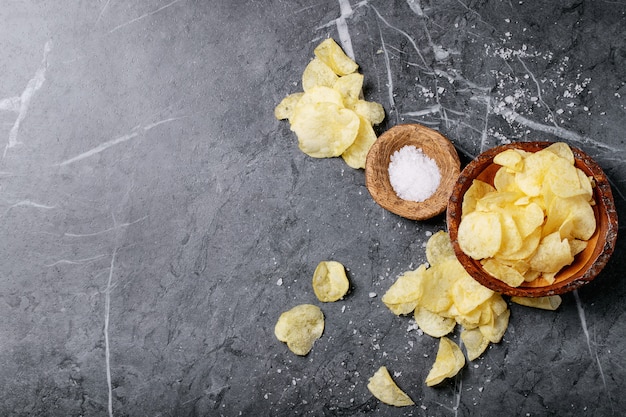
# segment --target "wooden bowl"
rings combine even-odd
[[[458,242],[458,227],[460,222],[463,197],[475,178],[493,185],[493,178],[500,166],[492,163],[494,156],[507,149],[514,148],[532,152],[536,152],[550,145],[552,142],[520,142],[493,148],[483,153],[465,167],[461,173],[452,193],[447,210],[447,224],[450,237],[457,257],[468,273],[483,285],[499,293],[512,296],[535,297],[554,295],[569,292],[593,280],[605,266],[613,252],[618,232],[618,220],[610,185],[605,174],[595,161],[579,149],[571,147],[575,157],[575,166],[581,169],[585,174],[594,178],[596,184],[592,191],[595,202],[594,210],[597,226],[595,232],[589,241],[586,249],[575,257],[574,262],[560,271],[551,284],[542,278],[523,284],[519,287],[512,287],[493,277],[482,269],[480,262],[469,257],[461,249]]]
[[[456,150],[451,142],[437,131],[418,124],[405,124],[395,126],[383,133],[371,147],[366,160],[365,173],[366,185],[373,199],[382,207],[400,216],[414,220],[426,220],[444,212],[460,171],[460,161]],[[434,194],[422,202],[415,202],[402,199],[395,192],[390,182],[388,168],[392,154],[407,145],[412,145],[421,150],[427,156],[436,162],[441,175],[441,182]]]

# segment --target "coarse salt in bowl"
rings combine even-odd
[[[426,220],[444,212],[453,188],[460,173],[460,161],[454,145],[437,131],[418,124],[401,124],[393,127],[381,135],[371,147],[367,157],[365,171],[366,185],[373,199],[382,207],[393,213],[412,220]]]

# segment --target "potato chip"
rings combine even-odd
[[[388,405],[400,407],[414,405],[414,403],[408,395],[398,387],[385,366],[381,366],[371,378],[369,379],[367,387],[371,394],[373,395],[382,402]]]
[[[551,152],[563,159],[567,161],[569,164],[574,165],[575,161],[574,155],[570,147],[566,144],[562,142],[556,142],[543,149],[547,152]]]
[[[565,266],[569,265],[573,262],[574,258],[571,253],[571,249],[567,239],[561,239],[559,232],[555,232],[542,239],[535,253],[529,260],[531,268],[537,271],[548,273],[556,273]]]
[[[434,386],[439,384],[446,379],[454,376],[462,369],[465,364],[465,357],[458,345],[448,338],[443,336],[440,340],[437,355],[434,363],[429,373],[426,378],[426,382],[427,386]]]
[[[348,108],[353,108],[358,101],[361,93],[364,78],[362,74],[357,73],[353,73],[338,78],[333,85],[333,89],[339,92],[343,99],[344,105]]]
[[[515,178],[518,188],[526,194],[530,196],[537,196],[541,193],[543,185],[543,181],[545,174],[553,162],[559,158],[557,155],[548,151],[542,150],[537,152],[528,154],[528,155],[524,160],[524,170],[516,174]]]
[[[319,158],[339,156],[353,143],[358,133],[360,123],[360,119],[353,111],[340,107],[334,103],[322,102],[298,107],[292,121],[291,128],[297,135],[300,149],[309,156]]]
[[[506,168],[511,171],[517,172],[521,172],[524,166],[524,159],[522,154],[518,150],[514,149],[508,149],[494,156],[493,162]]]
[[[477,201],[484,197],[487,194],[497,190],[488,183],[475,179],[470,186],[464,195],[462,203],[462,216],[465,216],[470,213],[474,211],[476,208]]]
[[[331,68],[335,74],[342,76],[353,73],[358,69],[358,65],[353,60],[347,56],[339,45],[331,38],[327,38],[314,49],[314,55]]]
[[[484,270],[494,277],[512,287],[517,287],[525,282],[524,275],[515,269],[507,265],[496,259],[490,258],[481,262]]]
[[[487,324],[479,326],[480,331],[486,339],[493,343],[499,343],[501,340],[508,326],[510,315],[510,310],[507,309],[502,313],[498,315],[494,314],[494,319],[492,323]]]
[[[332,88],[323,86],[316,86],[303,93],[294,110],[294,114],[300,111],[300,107],[304,107],[308,105],[320,103],[331,103],[335,104],[341,108],[345,107],[343,103],[343,99],[340,93],[336,90]]]
[[[384,109],[380,103],[363,100],[357,100],[357,102],[352,105],[351,109],[355,111],[358,115],[368,120],[371,125],[377,125],[381,123],[384,119],[385,115]]]
[[[277,105],[274,112],[275,116],[278,120],[288,119],[291,120],[296,106],[301,98],[305,94],[302,92],[297,92],[299,93],[294,93],[287,96]]]
[[[494,186],[497,191],[502,192],[510,192],[521,193],[515,182],[515,172],[511,171],[504,167],[501,167],[496,173],[493,179]]]
[[[500,248],[502,241],[502,226],[500,220],[500,216],[496,213],[474,211],[467,214],[462,220],[458,229],[458,242],[464,253],[475,259],[480,259],[492,257],[497,253]]]
[[[479,328],[469,330],[465,329],[461,332],[460,336],[464,346],[466,350],[467,358],[470,362],[476,359],[488,348],[490,342],[483,335]]]
[[[401,275],[387,291],[382,298],[382,302],[396,315],[408,314],[413,312],[422,297],[423,291],[423,283],[425,278],[426,266],[422,264],[415,271],[408,271]]]
[[[586,241],[575,239],[570,239],[569,242],[572,256],[575,256],[586,249],[588,242]]]
[[[447,311],[453,303],[451,293],[453,284],[458,277],[466,272],[458,260],[454,259],[450,259],[442,262],[443,263],[433,265],[424,271],[424,278],[422,284],[423,294],[418,304],[435,313],[443,313]]]
[[[529,297],[512,296],[511,301],[517,304],[530,307],[553,311],[557,309],[561,305],[562,299],[559,295],[554,295],[552,296],[537,297],[533,298]]]
[[[319,86],[332,87],[339,77],[334,73],[332,69],[321,60],[316,57],[309,62],[309,63],[305,68],[302,75],[302,87],[305,92],[311,89],[311,88]]]
[[[288,348],[297,355],[303,356],[308,354],[312,348],[316,340],[320,338],[324,329],[324,316],[320,308],[314,305],[308,304],[301,304],[281,314],[275,326],[275,335],[279,341],[287,343]]]
[[[334,261],[323,261],[318,264],[313,275],[312,284],[314,292],[318,299],[323,302],[333,302],[343,298],[349,288],[349,283],[344,266],[340,262]]]
[[[450,333],[456,325],[456,321],[452,318],[444,317],[430,311],[425,308],[419,306],[415,309],[414,316],[416,323],[424,333],[436,338],[444,336]]]
[[[377,137],[370,123],[362,117],[359,116],[360,121],[358,133],[354,141],[341,155],[341,156],[349,167],[356,169],[364,169],[368,152],[371,147],[377,139]]]
[[[469,313],[477,308],[488,300],[493,296],[494,291],[483,286],[466,272],[459,275],[453,284],[450,292],[452,300],[457,309],[458,313],[463,314]]]
[[[502,230],[502,240],[501,245],[497,253],[501,256],[505,258],[519,251],[523,245],[523,239],[516,222],[508,212],[502,211],[500,214],[500,219]]]
[[[440,264],[449,259],[456,259],[456,256],[448,234],[444,231],[438,231],[429,238],[426,244],[426,258],[430,265]]]

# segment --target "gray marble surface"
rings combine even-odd
[[[364,98],[382,103],[387,115],[377,134],[401,123],[420,123],[439,130],[454,143],[464,163],[490,147],[511,141],[562,140],[594,156],[611,180],[619,215],[626,221],[626,5],[625,1],[367,0],[280,1],[106,0],[83,2],[0,0],[0,318],[0,416],[497,416],[618,416],[626,410],[626,319],[625,242],[620,233],[612,261],[593,283],[565,296],[557,313],[511,305],[511,321],[503,340],[445,384],[429,389],[423,382],[435,356],[438,341],[415,330],[409,317],[395,317],[379,300],[398,275],[426,261],[423,246],[429,234],[446,228],[443,216],[424,222],[405,220],[378,207],[366,190],[363,171],[351,169],[340,159],[313,159],[301,153],[287,123],[274,119],[273,108],[287,94],[301,90],[300,76],[319,41],[331,36],[356,58],[365,77]],[[272,333],[279,313],[299,303],[320,304],[326,316],[326,331],[307,357],[296,357]],[[321,305],[314,297],[309,283],[318,261],[334,259],[346,265],[352,288],[345,300]],[[380,403],[366,390],[367,379],[383,364],[418,405],[398,410]]]

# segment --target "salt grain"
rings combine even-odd
[[[388,168],[390,182],[394,190],[399,197],[405,200],[416,202],[423,202],[435,193],[441,181],[441,175],[436,162],[427,156],[419,149],[412,145],[407,145],[393,153],[391,157],[391,161]]]

